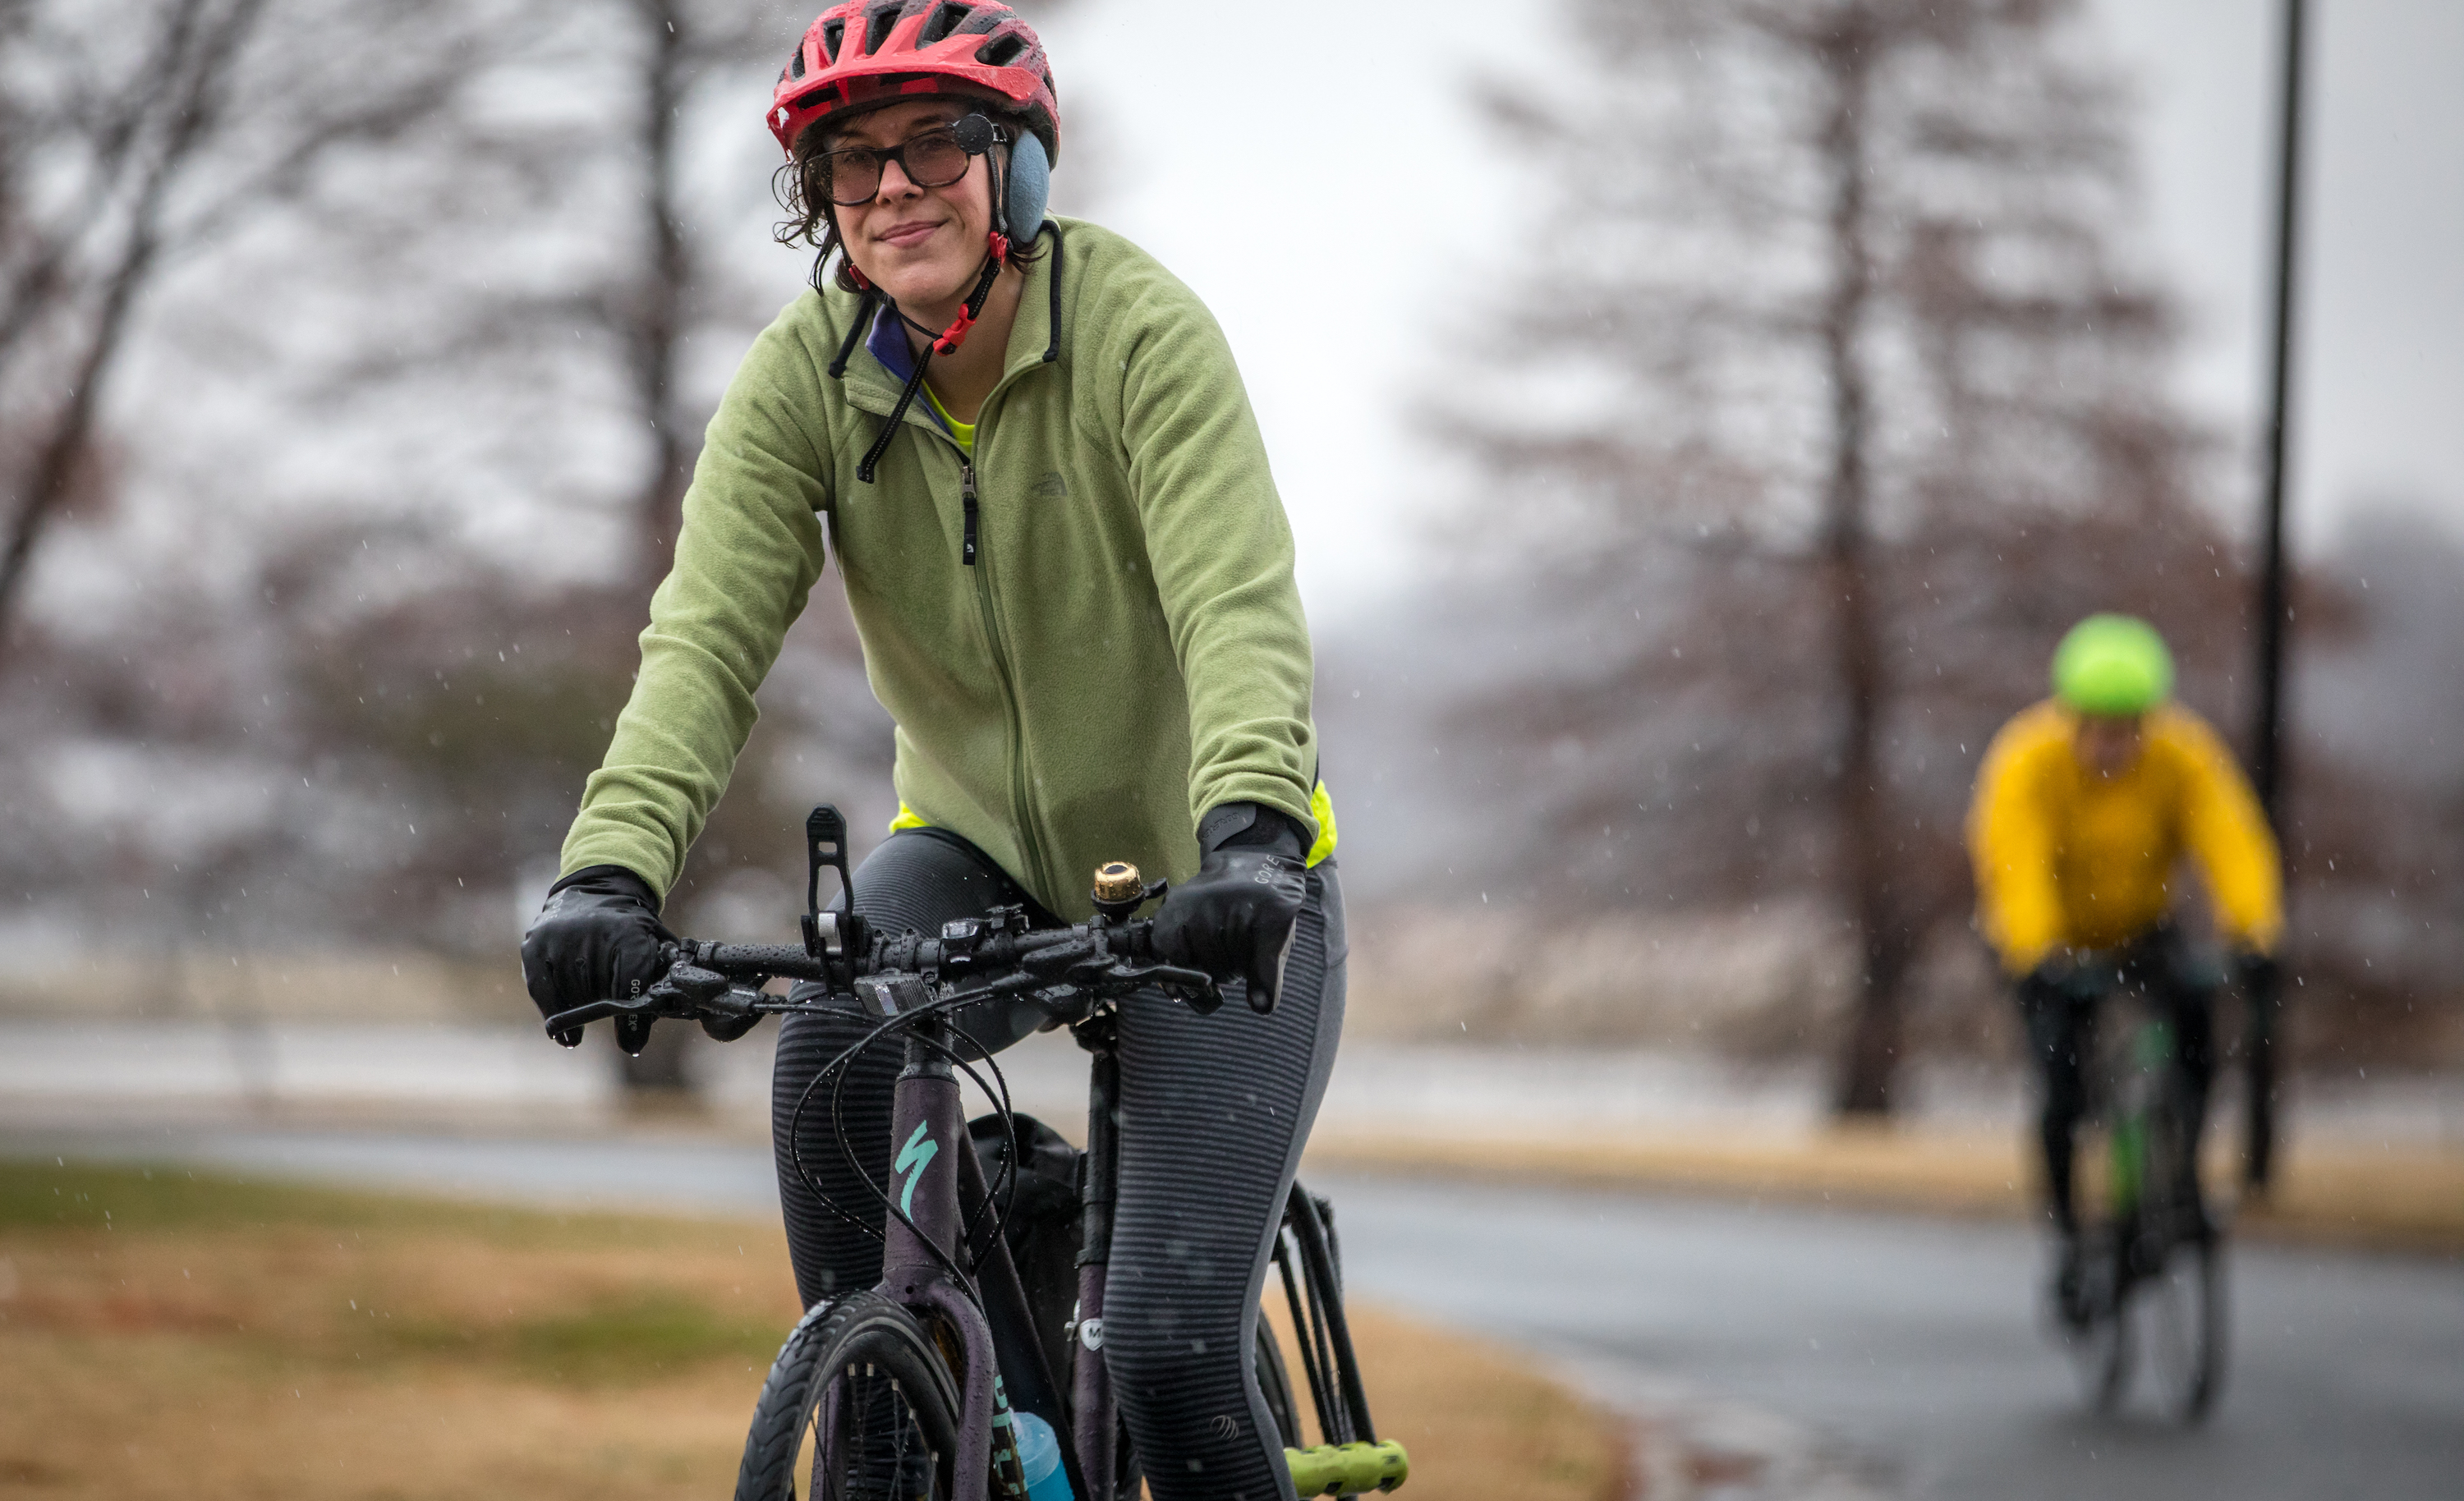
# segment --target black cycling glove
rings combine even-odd
[[[1244,979],[1253,1010],[1269,1012],[1278,999],[1299,913],[1306,897],[1306,842],[1301,825],[1279,811],[1250,802],[1223,804],[1210,811],[1199,825],[1201,863],[1196,876],[1172,886],[1155,919],[1154,939],[1157,953],[1169,962],[1201,969],[1220,979]]]
[[[584,868],[558,881],[523,936],[521,953],[527,990],[544,1018],[598,1000],[629,998],[641,994],[664,975],[661,946],[676,940],[659,919],[657,900],[646,882],[628,869],[608,865]],[[627,1052],[638,1054],[648,1037],[650,1018],[618,1017],[618,1039]],[[557,1035],[557,1041],[572,1047],[581,1039],[578,1028]]]

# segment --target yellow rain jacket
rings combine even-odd
[[[2221,935],[2245,948],[2272,951],[2282,926],[2279,854],[2255,798],[2224,744],[2209,725],[2189,710],[2167,704],[2144,719],[2142,755],[2129,771],[2107,779],[2080,764],[2073,749],[2077,715],[2049,699],[2009,722],[1987,748],[1967,825],[1983,928],[2010,973],[2024,974],[2058,947],[2105,948],[2127,943],[2163,919],[2169,910],[2173,874],[2187,855],[2205,878]]]

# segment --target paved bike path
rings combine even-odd
[[[2030,1294],[2038,1250],[2017,1226],[1447,1181],[1342,1177],[1317,1185],[1337,1199],[1349,1280],[1358,1295],[1538,1350],[1654,1427],[1655,1497],[2145,1497],[2189,1501],[2360,1494],[2389,1501],[2464,1495],[2464,1264],[2247,1247],[2235,1258],[2233,1381],[2212,1425],[2197,1432],[2081,1415],[2063,1361],[2035,1334]],[[701,1212],[776,1213],[767,1153],[755,1146],[691,1140],[511,1141],[395,1134],[216,1127],[180,1131],[14,1131],[0,1136],[0,1153],[192,1161],[229,1170],[574,1206],[663,1206]]]
[[[2082,1412],[2065,1361],[2036,1332],[2031,1294],[2041,1251],[2022,1227],[1686,1199],[1525,1189],[1440,1181],[1332,1179],[1352,1286],[1358,1292],[1571,1360],[1638,1405],[1665,1415],[1698,1472],[1733,1479],[1703,1494],[2043,1498],[2449,1498],[2464,1495],[2464,1264],[2264,1247],[2240,1248],[2234,1257],[2232,1371],[2222,1404],[2208,1427],[2186,1431],[2142,1417],[2098,1420]]]

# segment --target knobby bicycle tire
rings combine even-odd
[[[737,1501],[795,1501],[799,1468],[815,1477],[809,1501],[841,1501],[837,1480],[850,1455],[822,1453],[825,1445],[847,1443],[824,1408],[849,1396],[848,1380],[887,1381],[900,1408],[913,1416],[921,1448],[930,1454],[931,1495],[949,1497],[957,1453],[957,1385],[933,1338],[911,1312],[878,1294],[867,1291],[816,1307],[791,1333],[766,1380],[748,1436],[736,1492]],[[799,1467],[810,1445],[812,1464]]]

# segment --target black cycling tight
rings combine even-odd
[[[1208,1018],[1171,1004],[1131,1004],[1120,1016],[1122,1152],[1103,1346],[1120,1403],[1156,1501],[1264,1501],[1293,1496],[1278,1436],[1249,1369],[1257,1312],[1272,1239],[1335,1053],[1343,1014],[1345,942],[1339,883],[1331,860],[1312,870],[1280,1007],[1262,1018],[1236,997]],[[774,1077],[774,1136],[785,1225],[800,1291],[805,1305],[879,1279],[879,1246],[825,1208],[789,1163],[790,1117],[808,1081],[869,1026],[858,1018],[803,1014],[784,1020]],[[875,925],[932,933],[949,919],[1031,900],[972,844],[938,829],[893,834],[864,862],[855,879],[858,909]],[[846,1085],[845,1120],[858,1155],[877,1182],[886,1178],[891,1085],[901,1061],[895,1049],[873,1049]],[[801,1157],[837,1203],[854,1207],[871,1202],[846,1165],[832,1134],[826,1091],[818,1091],[802,1122]],[[1025,1033],[1033,1017],[967,1015],[960,1025],[996,1052]]]
[[[2094,1053],[2096,1000],[2022,985],[2021,1010],[2044,1091],[2039,1129],[2051,1219],[2065,1233],[2076,1229],[2074,1176],[2077,1127],[2087,1110],[2087,1061]],[[2176,1061],[2186,1085],[2193,1130],[2194,1157],[2214,1069],[2212,1013],[2217,979],[2205,973],[2174,929],[2163,926],[2132,945],[2123,965],[2123,983],[2142,990],[2171,1020],[2176,1041]]]

